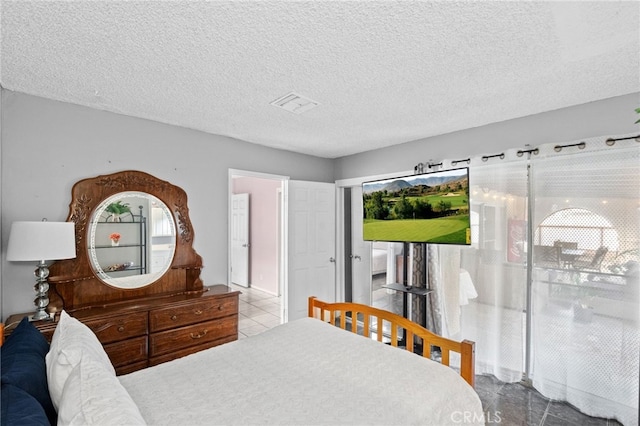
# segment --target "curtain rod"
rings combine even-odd
[[[564,148],[573,147],[577,147],[582,150],[583,149],[586,147],[586,142],[583,141],[578,143],[573,144],[561,145],[557,145],[554,147],[554,151],[559,152]]]
[[[616,141],[629,140],[634,139],[637,141],[635,142],[640,142],[640,135],[638,135],[634,136],[621,138],[608,138],[605,142],[608,146],[612,146],[614,145]]]
[[[468,165],[470,162],[470,158],[466,158],[468,159],[456,160],[451,161],[451,165],[455,166],[456,165],[459,163],[466,162]]]
[[[523,156],[525,153],[533,153],[534,155],[538,155],[539,153],[539,149],[537,148],[533,148],[535,149],[523,150],[518,150],[516,154],[519,157]]]
[[[639,135],[619,138],[609,138],[605,140],[606,145],[613,146],[616,141],[633,140],[640,143],[640,133]],[[442,166],[443,162],[437,163],[420,163],[414,167],[414,173],[423,173],[425,165],[429,168]],[[586,146],[586,142],[582,141],[578,143],[563,145],[555,145],[554,150],[559,153],[563,148],[572,147],[577,147],[583,150]],[[518,157],[522,157],[525,153],[537,155],[539,154],[539,148],[518,150],[516,154]],[[492,158],[499,158],[504,160],[505,156],[504,152],[498,154],[481,156],[482,161],[485,162]],[[455,166],[459,163],[464,162],[470,163],[470,158],[459,160],[454,160],[450,163]]]
[[[604,141],[607,146],[613,146],[616,141],[629,140],[636,140],[636,142],[640,142],[640,135],[635,136],[620,138],[609,138]],[[581,142],[574,144],[561,145],[557,145],[553,148],[556,152],[560,152],[563,148],[572,147],[577,147],[580,149],[584,149],[586,146],[586,142],[582,141]]]
[[[482,157],[482,161],[485,162],[492,158],[497,158],[504,159],[505,157],[504,151],[503,153],[491,155],[487,155]]]
[[[442,166],[444,164],[441,162],[439,163],[421,163],[417,164],[414,168],[414,173],[417,174],[424,173],[424,167],[426,166],[429,168]]]

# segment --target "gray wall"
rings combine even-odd
[[[602,136],[625,134],[639,131],[639,126],[633,123],[639,118],[634,109],[640,107],[640,92],[590,103],[474,128],[345,157],[335,160],[335,176],[336,180],[413,170],[414,166],[421,162],[462,159],[472,156],[492,155],[509,148],[524,148],[528,144],[533,147],[546,143],[555,143],[568,142],[584,138]]]
[[[34,311],[33,271],[35,264],[6,261],[6,250],[11,223],[18,220],[40,220],[44,217],[51,221],[64,221],[68,214],[72,185],[78,180],[103,174],[130,169],[143,171],[182,187],[189,196],[190,215],[195,231],[194,248],[203,257],[204,268],[201,275],[206,285],[227,282],[228,168],[290,176],[292,179],[333,182],[333,161],[264,147],[241,141],[150,121],[2,90],[1,166],[1,233],[2,237],[1,318],[20,312]]]
[[[5,261],[5,253],[11,222],[18,220],[66,220],[72,184],[81,179],[127,169],[142,170],[181,187],[189,194],[190,213],[195,231],[195,248],[202,257],[205,267],[202,274],[205,284],[225,282],[227,270],[228,168],[290,176],[294,179],[331,182],[335,180],[411,170],[419,162],[497,153],[504,149],[545,143],[573,141],[581,138],[639,132],[634,109],[640,106],[640,93],[628,95],[489,125],[332,160],[308,156],[267,148],[228,138],[3,90],[2,97],[0,204],[2,267],[0,271],[1,319],[12,313],[33,310],[33,265]]]

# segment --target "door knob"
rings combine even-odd
[[[335,258],[331,257],[330,257],[329,261],[332,263],[335,263],[336,262]]]

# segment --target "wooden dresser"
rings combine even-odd
[[[217,285],[204,288],[204,292],[171,296],[161,298],[138,299],[134,302],[118,304],[113,306],[79,310],[70,314],[88,326],[96,335],[104,347],[118,374],[124,374],[194,353],[215,346],[236,340],[238,336],[238,291],[230,291],[226,285]],[[58,322],[48,322],[38,321],[33,324],[50,340]],[[7,325],[17,324],[25,314],[17,314],[8,318]],[[6,331],[7,336],[11,333],[11,325]]]
[[[181,188],[143,172],[127,170],[80,180],[73,185],[67,221],[74,222],[76,250],[75,258],[56,261],[49,266],[49,304],[46,311],[57,319],[62,309],[92,329],[104,347],[118,374],[124,374],[238,339],[238,292],[223,284],[205,287],[200,277],[202,259],[193,247],[195,233],[189,217],[186,192]],[[137,206],[138,214],[116,214],[106,208],[116,204],[127,205]],[[50,341],[56,326],[56,321],[33,323]],[[10,333],[12,324],[17,324],[26,313],[8,317],[6,334]],[[107,244],[110,232],[122,238],[123,244]],[[136,258],[131,250],[139,250],[143,247],[149,250]],[[160,251],[162,256],[156,259],[155,254]],[[150,268],[145,260],[151,257]]]

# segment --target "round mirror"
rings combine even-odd
[[[102,201],[94,211],[90,221],[88,244],[90,263],[97,277],[105,283],[118,288],[134,289],[149,285],[161,277],[170,267],[175,252],[176,228],[172,213],[164,203],[154,196],[143,192],[128,191],[115,194]]]

